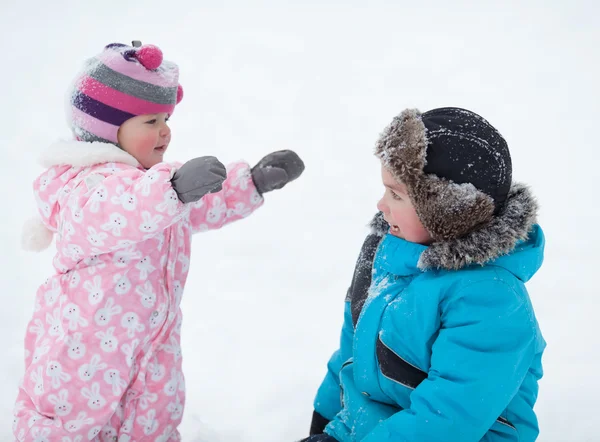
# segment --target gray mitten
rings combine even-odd
[[[216,158],[212,156],[194,158],[182,165],[175,173],[171,181],[172,185],[182,203],[188,203],[197,201],[205,195],[209,193],[213,193],[222,190],[222,184],[225,180],[227,176],[227,172],[225,166]]]
[[[295,152],[288,150],[284,150],[271,153],[266,156],[255,165],[252,169],[252,175],[253,181],[258,191],[261,195],[267,192],[283,188],[288,183],[298,178],[303,172],[305,167],[303,162]]]

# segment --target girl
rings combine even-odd
[[[536,222],[537,204],[527,187],[512,182],[511,158],[504,137],[484,119],[470,111],[454,108],[442,108],[423,113],[408,109],[395,118],[377,142],[376,153],[381,162],[385,193],[377,205],[379,212],[371,224],[372,231],[364,243],[346,299],[340,347],[329,361],[327,374],[316,395],[309,442],[466,442],[535,441],[539,431],[534,409],[542,369],[541,358],[545,346],[525,284],[543,263],[544,235]]]
[[[180,167],[162,161],[172,138],[167,122],[183,96],[176,65],[164,60],[158,47],[134,42],[133,47],[113,43],[88,62],[75,82],[69,101],[69,120],[77,141],[57,143],[44,154],[41,162],[48,169],[33,183],[42,223],[30,225],[25,238],[27,246],[39,250],[47,246],[56,232],[55,273],[38,290],[33,314],[25,338],[25,373],[17,398],[13,432],[18,441],[180,441],[178,430],[186,400],[180,344],[182,313],[179,306],[190,264],[191,234],[219,227],[252,214],[263,202],[262,193],[279,188],[300,175],[305,167],[297,155],[289,151],[271,153],[252,169],[245,163],[235,163],[227,169],[214,157],[195,158]]]

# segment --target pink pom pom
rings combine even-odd
[[[182,86],[179,84],[177,88],[177,99],[176,103],[178,104],[180,103],[182,99],[184,94]]]
[[[161,50],[157,47],[153,45],[143,45],[137,50],[136,55],[137,60],[147,69],[152,70],[157,69],[162,63],[163,59],[163,55]]]

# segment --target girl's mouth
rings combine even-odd
[[[159,153],[164,153],[166,149],[166,147],[168,146],[165,145],[156,147],[155,148],[154,150]]]

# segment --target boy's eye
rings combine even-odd
[[[155,119],[154,119],[147,121],[146,124],[155,124],[157,120]]]
[[[396,193],[394,191],[390,190],[391,193],[393,198],[397,200],[402,200],[402,197],[401,197]]]

